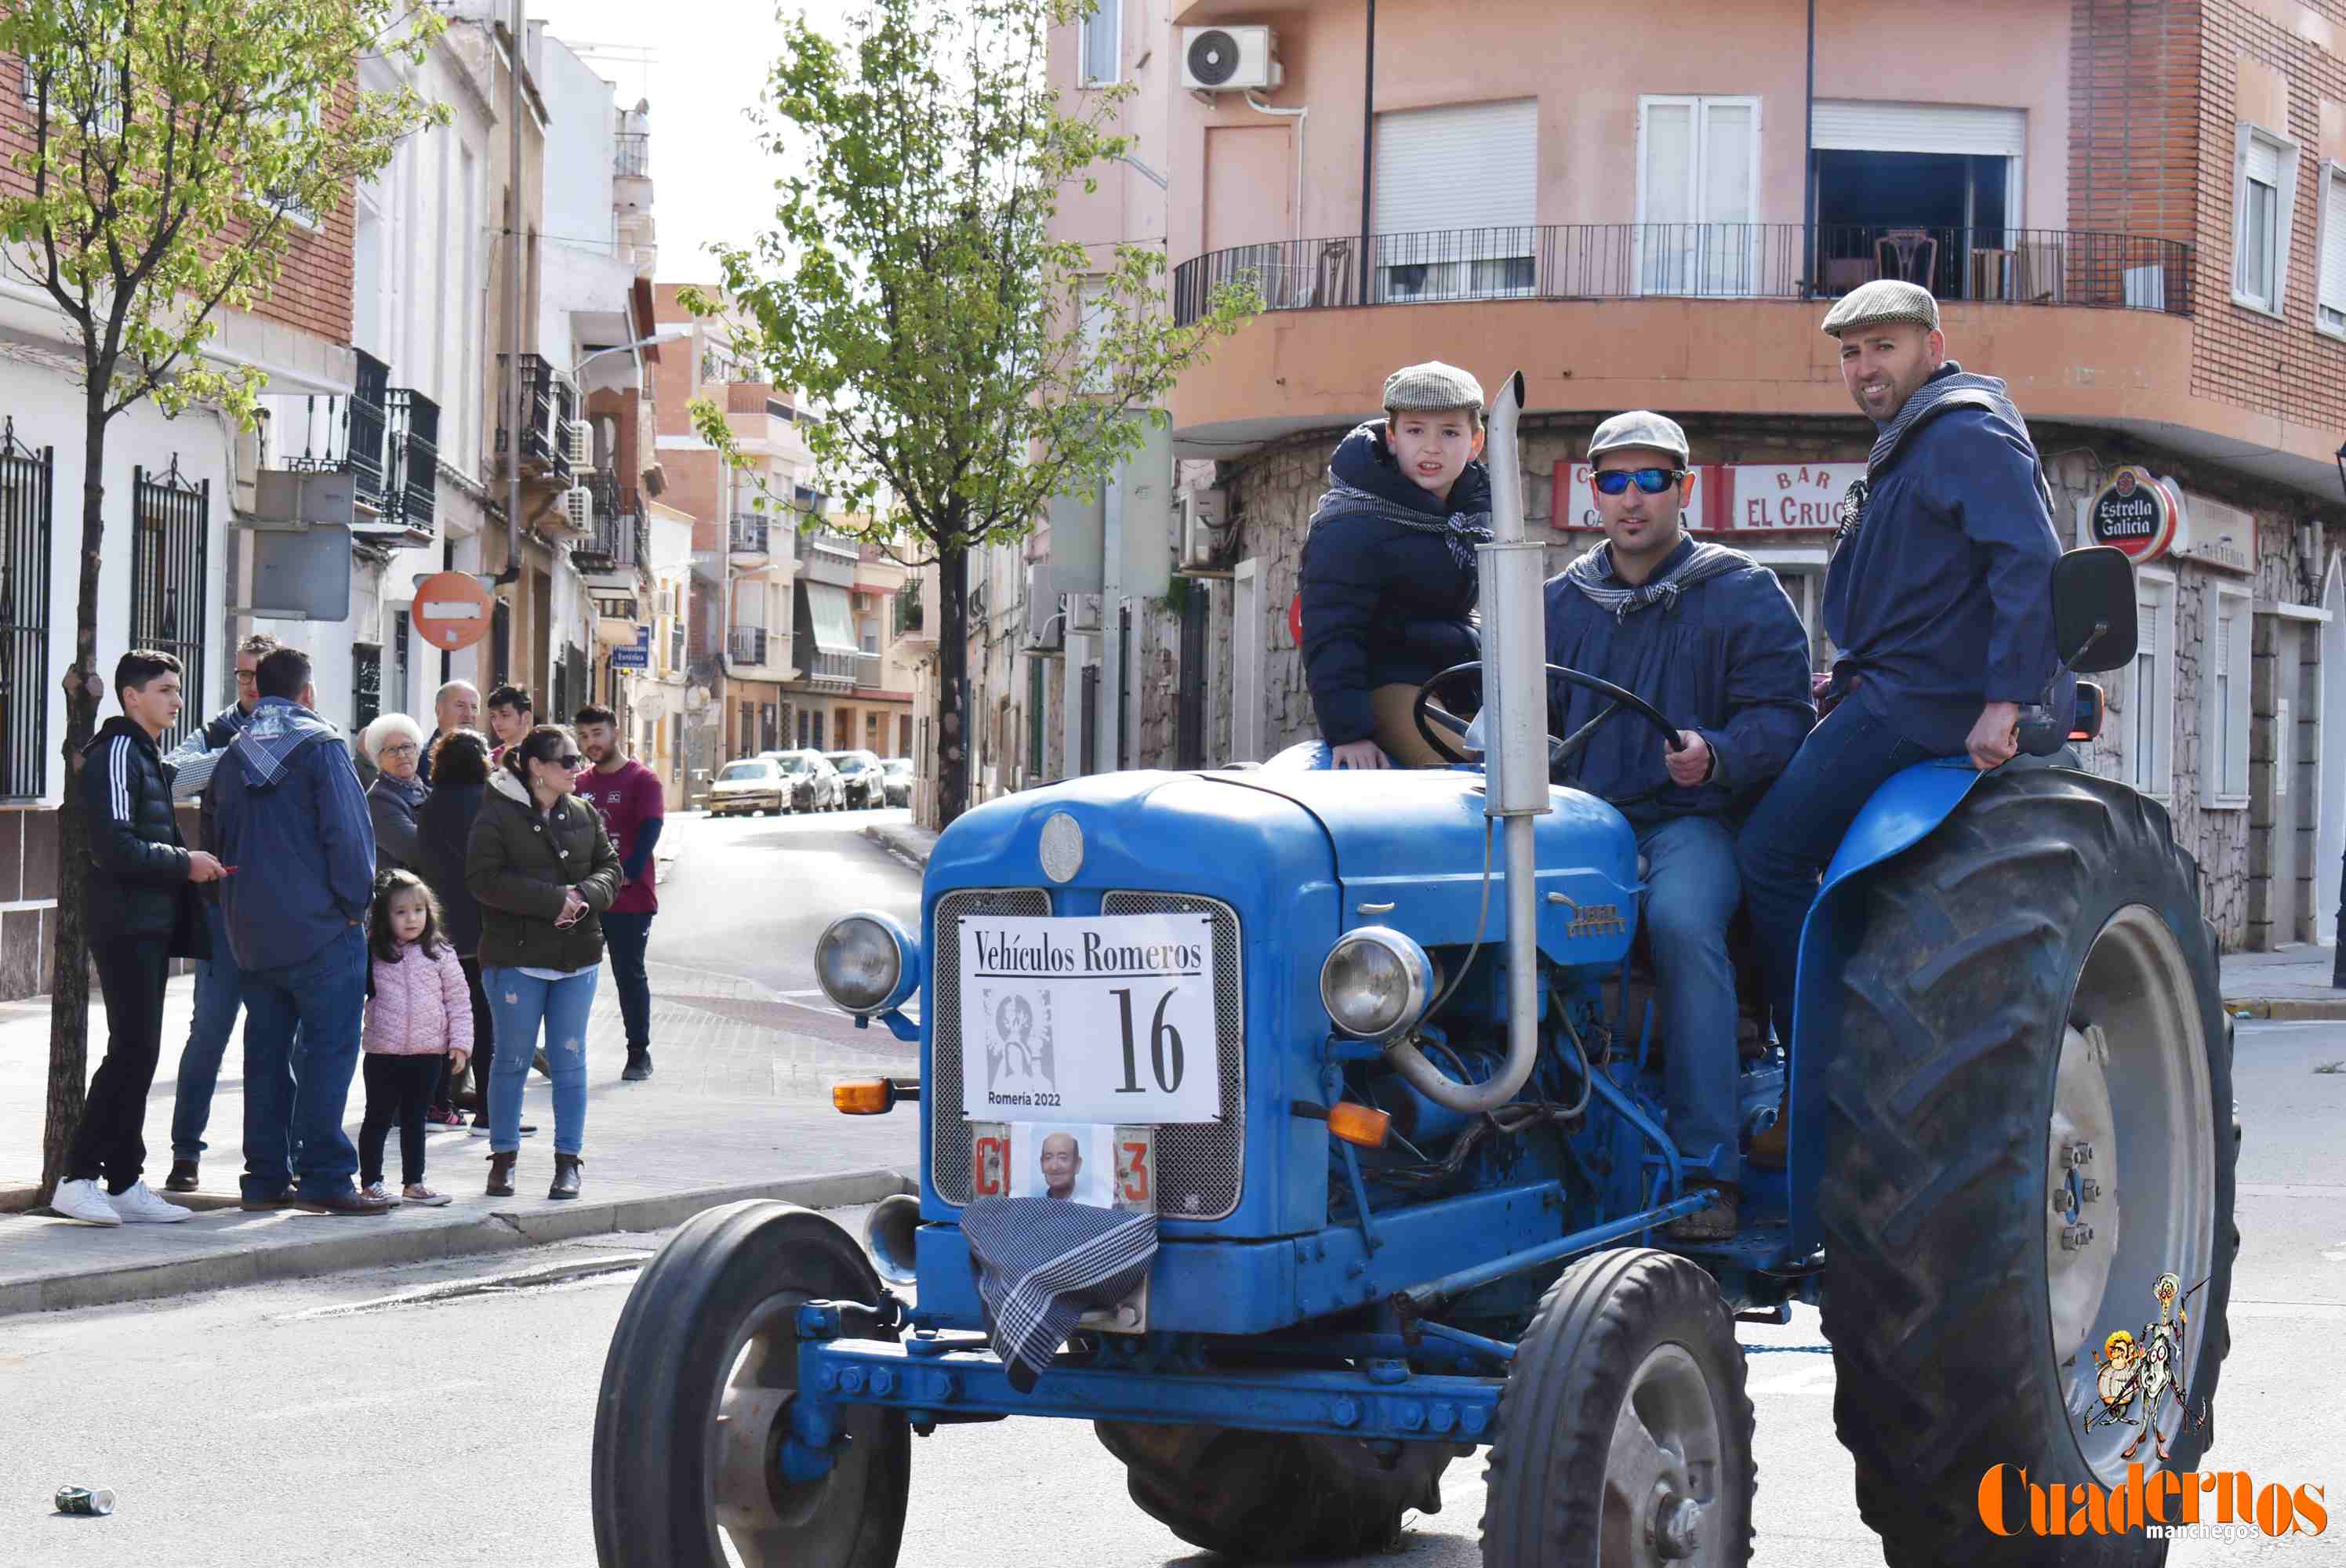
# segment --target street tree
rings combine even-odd
[[[801,16],[789,24],[756,120],[760,146],[801,169],[781,180],[773,225],[749,246],[713,246],[722,290],[684,292],[687,308],[729,323],[733,353],[774,384],[798,388],[824,408],[805,432],[822,491],[869,520],[862,535],[939,565],[937,748],[940,826],[966,808],[969,776],[967,573],[972,550],[1024,537],[1054,497],[1090,487],[1141,446],[1164,393],[1258,302],[1250,285],[1222,289],[1184,326],[1167,309],[1161,239],[1086,244],[1054,236],[1051,224],[1064,192],[1095,188],[1097,170],[1130,145],[1110,127],[1128,87],[1086,93],[1075,112],[1065,109],[1046,77],[1047,34],[1089,10],[1087,0],[873,0],[834,40]],[[720,408],[703,399],[692,406],[696,428],[744,472],[753,469]]]
[[[245,310],[270,296],[296,234],[321,225],[353,186],[388,164],[398,138],[446,116],[412,91],[355,91],[356,60],[372,52],[418,59],[444,23],[404,0],[0,0],[0,51],[21,60],[28,128],[0,186],[0,260],[54,302],[76,351],[85,423],[75,656],[65,679],[66,703],[50,1062],[41,1198],[54,1191],[85,1101],[87,997],[84,885],[90,830],[76,780],[106,692],[107,661],[97,644],[108,432],[117,417],[144,402],[174,417],[199,404],[249,427],[266,376],[206,357],[222,311]]]

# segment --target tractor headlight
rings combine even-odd
[[[1340,939],[1324,962],[1321,976],[1321,997],[1333,1023],[1346,1034],[1382,1042],[1419,1022],[1433,993],[1433,969],[1430,957],[1415,941],[1391,928],[1372,926],[1356,929]]]
[[[870,1017],[901,1004],[919,982],[918,951],[912,936],[898,921],[885,914],[859,911],[832,921],[819,940],[815,958],[816,978],[826,996],[836,1005],[851,1013]]]

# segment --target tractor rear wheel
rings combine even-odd
[[[1855,1462],[1858,1507],[1894,1565],[2001,1562],[2142,1565],[2164,1560],[2167,1543],[2130,1532],[2066,1536],[2055,1549],[2033,1534],[2022,1483],[2124,1487],[2129,1463],[2190,1472],[2212,1434],[2210,1402],[2227,1349],[2235,1166],[2229,1041],[2193,860],[2174,844],[2167,812],[2127,789],[2076,771],[2047,768],[1985,779],[1938,831],[1873,877],[1863,935],[1842,974],[1824,1074],[1826,1166],[1817,1201],[1829,1259],[1821,1320],[1836,1361],[1835,1424]],[[2113,1412],[2102,1399],[2104,1355],[2170,1338],[2173,1391]],[[2171,1273],[2186,1324],[2161,1336],[2160,1278]],[[2003,1532],[1982,1517],[2000,1498]]]
[[[1689,1259],[1647,1248],[1602,1251],[1575,1262],[1549,1289],[1517,1349],[1497,1411],[1489,1455],[1482,1556],[1490,1568],[1656,1568],[1666,1562],[1693,1568],[1731,1568],[1749,1563],[1756,1474],[1744,1357],[1713,1278]]]
[[[1389,1470],[1359,1441],[1206,1426],[1178,1426],[1096,1421],[1099,1441],[1127,1468],[1127,1492],[1142,1510],[1192,1545],[1250,1561],[1350,1555],[1383,1550],[1397,1544],[1404,1511],[1439,1512],[1441,1476],[1460,1450],[1448,1443],[1408,1442]]]
[[[871,1406],[850,1408],[841,1424],[847,1440],[831,1471],[809,1483],[786,1481],[779,1462],[797,1389],[798,1308],[813,1299],[878,1302],[882,1288],[861,1246],[833,1221],[783,1202],[749,1199],[701,1213],[672,1237],[633,1287],[607,1354],[595,1430],[591,1469],[594,1531],[600,1568],[727,1568],[727,1540],[742,1568],[891,1568],[898,1555],[908,1495],[910,1436],[904,1414]]]

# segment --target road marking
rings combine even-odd
[[[2346,1199],[2346,1186],[2335,1185],[2285,1183],[2239,1183],[2236,1186],[2236,1195],[2245,1196],[2330,1199],[2334,1200]]]

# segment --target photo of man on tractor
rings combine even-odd
[[[2127,666],[2137,645],[2132,565],[2115,549],[2060,550],[2035,445],[2004,384],[1953,361],[1929,291],[1883,280],[1851,291],[1825,318],[1851,399],[1880,435],[1842,509],[1823,608],[1837,661],[1814,690],[1801,627],[1763,570],[1678,533],[1691,457],[1683,430],[1649,410],[1603,425],[1586,454],[1609,547],[1550,584],[1525,521],[1520,372],[1502,382],[1484,415],[1491,539],[1476,546],[1481,657],[1423,681],[1408,718],[1442,767],[1372,766],[1311,741],[1254,768],[1107,773],[999,797],[950,825],[927,862],[919,923],[849,914],[821,935],[815,967],[831,1003],[920,1047],[921,1079],[840,1085],[840,1108],[922,1117],[920,1191],[882,1203],[862,1237],[786,1203],[740,1201],[690,1221],[638,1278],[609,1348],[594,1442],[595,1538],[605,1568],[881,1568],[898,1560],[915,1433],[1020,1416],[1090,1420],[1141,1508],[1196,1546],[1255,1562],[1374,1550],[1394,1543],[1404,1511],[1439,1509],[1443,1471],[1479,1448],[1489,1469],[1481,1550],[1491,1568],[1747,1563],[1752,1553],[1754,1412],[1734,1325],[1820,1308],[1860,1511],[1892,1564],[2159,1563],[2167,1542],[2117,1532],[2047,1541],[1982,1527],[1982,1476],[2118,1488],[2134,1467],[2190,1472],[2212,1440],[2235,1250],[2231,1044],[2194,865],[2160,804],[2082,769],[2068,746],[2100,720],[2089,674]],[[1058,1202],[1028,1225],[980,1164],[1012,1123],[1148,1127],[1153,1214]],[[1052,985],[1057,1064],[1046,1109],[988,1103],[985,1061],[1006,933]],[[2108,1347],[2147,1333],[2163,1346],[2159,1389],[2190,1391],[2188,1417],[2157,1428],[2106,1420]],[[1048,1360],[1013,1366],[1045,1322],[1071,1324]]]

